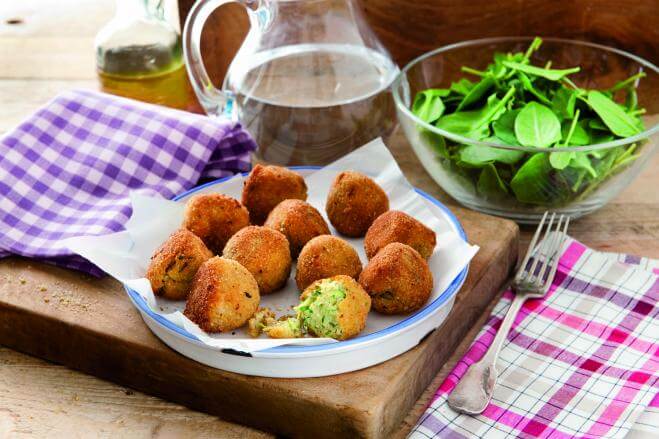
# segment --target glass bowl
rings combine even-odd
[[[393,95],[400,123],[414,151],[427,171],[443,190],[466,207],[486,213],[509,218],[521,223],[537,223],[546,209],[564,213],[574,218],[593,212],[604,205],[624,189],[640,172],[657,149],[659,126],[659,71],[655,65],[629,53],[609,47],[585,42],[560,39],[544,38],[541,47],[531,58],[532,65],[543,65],[551,59],[553,69],[581,66],[581,71],[569,76],[579,87],[587,89],[607,89],[616,83],[642,71],[647,75],[638,82],[638,106],[647,110],[642,118],[646,130],[632,137],[590,145],[562,147],[561,152],[585,152],[597,172],[585,176],[569,166],[561,170],[552,168],[548,160],[552,148],[528,147],[474,140],[441,129],[425,122],[413,114],[411,105],[417,92],[430,88],[448,88],[451,83],[465,77],[474,80],[473,76],[461,71],[462,65],[481,70],[491,63],[495,52],[524,52],[533,39],[525,37],[505,37],[468,41],[443,47],[424,54],[408,64],[393,83]],[[523,181],[523,191],[517,186],[514,192],[505,178],[497,179],[497,191],[489,190],[494,177],[485,173],[482,167],[466,167],[449,154],[448,150],[458,150],[466,145],[518,151],[524,154],[520,164],[533,159],[538,169]]]

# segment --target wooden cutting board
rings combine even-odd
[[[515,223],[455,208],[471,242],[482,247],[471,264],[469,274],[451,313],[442,327],[430,334],[415,349],[374,367],[338,376],[308,379],[277,379],[253,377],[226,372],[201,365],[173,351],[153,336],[131,304],[119,283],[109,278],[97,279],[32,261],[15,258],[0,260],[0,344],[80,370],[227,419],[279,434],[310,437],[386,437],[396,430],[417,399],[496,294],[516,261],[519,231]]]

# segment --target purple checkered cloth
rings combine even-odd
[[[250,169],[249,153],[256,148],[255,143],[239,124],[90,91],[71,91],[58,96],[13,130],[0,138],[0,257],[19,255],[86,272],[93,275],[103,274],[98,268],[72,252],[61,243],[64,238],[82,235],[102,235],[122,230],[131,213],[129,193],[134,191],[168,198],[194,186],[200,180],[219,178]]]
[[[490,438],[624,438],[659,437],[659,261],[627,255],[597,252],[570,238],[564,248],[553,284],[544,299],[527,301],[517,316],[512,329],[500,352],[497,364],[498,378],[491,402],[481,415],[470,416],[454,412],[447,404],[448,396],[471,364],[480,360],[490,345],[513,298],[511,291],[506,292],[469,350],[440,386],[431,403],[411,434],[412,439],[481,437]]]

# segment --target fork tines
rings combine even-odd
[[[547,222],[547,218],[550,212],[545,212],[536,230],[523,261],[514,280],[518,287],[523,287],[535,290],[542,295],[546,293],[555,275],[558,265],[560,252],[567,238],[567,230],[570,219],[567,215],[559,215],[556,222],[556,212],[552,213]],[[527,268],[528,263],[532,255],[534,255],[533,263]],[[544,229],[542,241],[537,245],[538,239]],[[544,254],[544,260],[538,268],[539,261]],[[546,278],[544,277],[549,267],[549,272]]]

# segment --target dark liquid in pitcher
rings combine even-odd
[[[254,137],[259,147],[255,155],[255,161],[289,165],[323,165],[331,162],[373,139],[388,134],[395,124],[395,109],[389,86],[398,69],[390,61],[374,51],[362,47],[339,45],[298,45],[279,48],[270,52],[260,52],[251,65],[242,71],[239,65],[230,80],[239,84],[236,98],[242,124]]]

